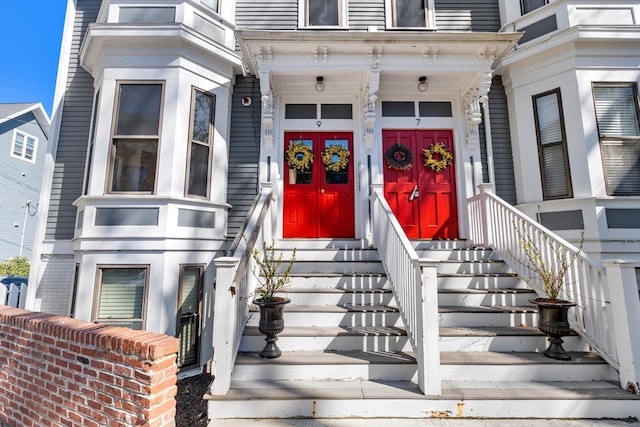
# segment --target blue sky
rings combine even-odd
[[[0,103],[41,102],[51,116],[64,18],[67,0],[2,0],[0,7],[0,38],[3,42],[0,59]]]

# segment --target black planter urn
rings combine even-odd
[[[265,338],[266,344],[263,350],[261,351],[260,356],[264,358],[271,359],[280,357],[282,353],[276,344],[277,336],[284,328],[283,308],[291,301],[288,298],[276,297],[272,299],[265,301],[261,299],[255,299],[254,302],[260,309],[260,314],[258,330],[267,337]]]
[[[568,321],[568,310],[577,304],[563,300],[553,300],[546,298],[537,298],[529,301],[538,307],[538,327],[540,331],[547,335],[549,343],[548,348],[543,352],[547,357],[559,360],[570,360],[571,356],[562,346],[563,342],[562,337],[570,335],[573,332]]]

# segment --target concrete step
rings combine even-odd
[[[543,352],[548,346],[547,337],[539,331],[538,327],[440,327],[439,351],[478,352]],[[589,347],[586,341],[575,335],[563,338],[564,348],[570,351],[587,351]]]
[[[206,396],[209,416],[219,419],[234,418],[370,418],[392,418],[397,417],[416,419],[449,417],[454,418],[613,418],[640,417],[640,397],[633,395],[606,381],[588,381],[566,382],[549,381],[471,382],[444,381],[442,395],[436,397],[424,396],[415,383],[406,381],[271,381],[257,380],[232,382],[232,390],[225,396]]]
[[[312,327],[286,326],[283,332],[278,335],[277,345],[283,351],[379,351],[408,352],[412,350],[406,333],[403,329],[394,327],[354,326]],[[260,352],[265,344],[264,337],[255,326],[247,326],[240,343],[239,351],[248,352]]]
[[[476,327],[480,326],[499,327],[516,327],[537,326],[537,311],[535,307],[531,306],[439,306],[439,326],[461,326]]]
[[[312,260],[304,261],[296,260],[290,271],[290,274],[301,275],[309,274],[344,273],[350,275],[359,274],[376,274],[381,275],[385,274],[384,267],[380,261],[350,261],[322,260]]]
[[[298,288],[305,289],[341,289],[346,290],[369,289],[379,289],[384,288],[388,289],[389,285],[385,274],[375,273],[328,273],[295,273],[290,275],[291,283],[286,289]]]
[[[380,305],[347,305],[343,306],[331,305],[313,306],[288,304],[283,313],[285,325],[294,325],[298,327],[329,327],[333,326],[350,327],[356,326],[363,327],[367,326],[380,327],[391,326],[400,327],[402,326],[400,314],[397,308]],[[257,307],[251,307],[250,311],[256,314],[249,319],[248,326],[257,326],[259,321],[259,312]]]
[[[286,291],[287,297],[291,299],[291,305],[338,305],[342,306],[353,305],[384,305],[391,306],[395,305],[392,291],[389,289],[347,289],[325,288],[312,288],[290,287]]]
[[[440,260],[439,260],[437,270],[439,275],[442,274],[496,274],[511,273],[511,270],[507,267],[505,263],[497,261],[485,261],[481,260],[477,261]]]
[[[416,381],[417,366],[413,354],[400,352],[365,352],[361,351],[343,352],[322,352],[300,351],[298,352],[284,352],[282,356],[276,359],[263,359],[256,353],[243,352],[238,354],[231,381],[274,380],[297,380],[314,381],[318,380],[351,381],[360,379],[377,380],[395,380]]]
[[[460,274],[439,274],[437,278],[438,289],[459,289],[463,288],[472,289],[491,289],[518,288],[529,289],[528,285],[514,274],[508,273],[478,274],[470,274],[462,273]]]
[[[493,251],[489,249],[467,249],[464,248],[460,249],[415,249],[419,257],[440,260],[463,261],[488,261],[495,260],[496,262],[500,262]]]
[[[460,289],[441,289],[438,293],[438,303],[442,306],[490,306],[494,305],[501,306],[523,306],[530,305],[529,300],[536,297],[535,291],[531,289],[516,289],[512,288],[492,289],[471,289],[464,288]]]
[[[560,361],[549,358],[538,352],[509,352],[481,351],[475,352],[441,351],[441,376],[442,380],[492,383],[498,381],[506,383],[517,381],[616,381],[618,376],[616,371],[607,364],[597,354],[590,352],[570,352],[572,359],[568,361]]]

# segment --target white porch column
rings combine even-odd
[[[230,390],[231,374],[234,361],[235,327],[238,297],[235,291],[231,286],[237,270],[240,260],[232,257],[222,257],[214,260],[216,268],[216,283],[214,307],[213,346],[213,362],[211,366],[211,372],[215,379],[210,388],[211,395],[224,395]]]
[[[639,288],[635,269],[640,267],[640,261],[628,260],[604,260],[603,264],[606,268],[613,321],[613,331],[616,344],[619,367],[620,385],[629,392],[640,395],[640,336],[637,331],[640,326],[640,301]]]

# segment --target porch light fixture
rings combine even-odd
[[[315,89],[317,92],[321,92],[325,90],[324,77],[322,76],[317,76],[316,78]]]
[[[419,82],[417,87],[420,92],[424,92],[428,90],[429,85],[426,76],[420,76],[418,80]]]

